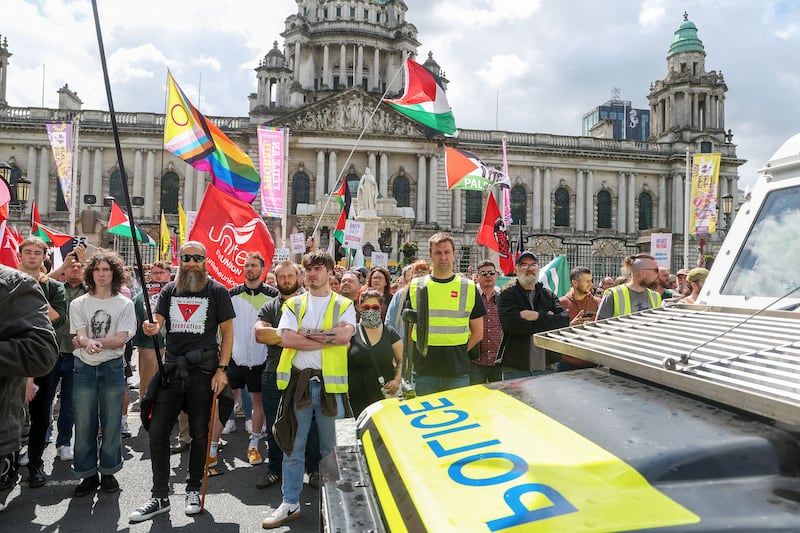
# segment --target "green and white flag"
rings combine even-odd
[[[540,273],[539,280],[545,286],[555,293],[559,298],[564,296],[570,290],[571,286],[569,275],[569,268],[566,256],[558,256],[545,266],[541,268]]]

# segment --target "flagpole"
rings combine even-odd
[[[342,178],[355,150],[370,124],[374,116],[388,93],[390,88],[397,77],[404,67],[402,63],[400,67],[396,72],[391,80],[387,85],[386,89],[379,100],[377,105],[373,110],[361,131],[351,150],[342,166],[336,181],[323,206],[322,211],[315,225],[312,235],[316,235],[318,229],[324,216],[333,194],[340,187]]]
[[[78,175],[77,171],[79,130],[79,120],[75,120],[74,122],[73,149],[73,158],[71,172],[72,172],[71,181],[71,200],[72,200],[69,213],[69,234],[74,236],[77,211],[80,205],[81,198],[78,189]]]

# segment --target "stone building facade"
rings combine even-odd
[[[402,0],[299,0],[297,13],[286,18],[283,51],[275,43],[255,68],[258,92],[250,95],[248,117],[208,117],[257,162],[256,127],[262,125],[289,127],[287,233],[302,230],[308,235],[318,225],[318,245],[327,246],[339,214],[326,201],[340,179],[345,179],[356,198],[358,180],[368,167],[379,185],[377,245],[390,252],[390,260],[397,260],[401,243],[411,240],[420,242],[420,257],[427,257],[427,238],[438,229],[453,233],[462,270],[491,253],[474,242],[487,197],[479,192],[446,190],[444,146],[460,147],[476,153],[485,163],[499,168],[502,163],[501,139],[506,136],[514,223],[509,237],[542,254],[567,253],[571,265],[584,264],[600,274],[616,274],[623,256],[642,248],[651,231],[673,232],[676,246],[672,265],[681,266],[686,153],[705,151],[722,153],[719,194],[737,193],[739,159],[724,122],[725,83],[721,73],[705,70],[705,53],[694,24],[685,16],[668,51],[666,76],[650,85],[651,136],[648,142],[540,133],[462,130],[453,138],[426,138],[424,128],[381,103],[382,96],[397,97],[404,87],[400,68],[405,57],[418,58],[417,29],[405,19],[407,8]],[[8,43],[0,44],[0,160],[12,165],[12,180],[27,175],[44,223],[65,230],[67,221],[44,126],[47,121],[79,119],[80,129],[77,163],[80,202],[78,229],[103,245],[103,225],[108,216],[101,199],[120,195],[120,175],[107,111],[82,110],[79,97],[65,85],[60,91],[59,109],[9,107],[5,101],[6,80],[13,84]],[[142,199],[134,214],[154,235],[162,209],[175,225],[178,201],[189,211],[198,208],[208,178],[163,149],[163,114],[118,111],[117,116],[131,195]],[[430,52],[423,64],[447,83],[444,73]],[[281,220],[267,220],[280,247]],[[91,206],[82,201],[85,195],[94,195],[99,202]]]

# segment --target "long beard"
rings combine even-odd
[[[208,276],[206,272],[198,271],[192,271],[185,269],[180,269],[176,277],[176,286],[179,291],[183,293],[197,293],[202,291],[205,287],[208,281]]]

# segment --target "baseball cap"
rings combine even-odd
[[[685,275],[683,276],[688,276],[688,275],[690,271],[687,269],[684,268],[677,271],[676,276]]]
[[[357,272],[362,276],[366,277],[368,273],[367,269],[363,266],[360,266],[353,269],[353,270]]]
[[[536,255],[532,252],[526,250],[519,255],[516,260],[515,263],[517,266],[524,258],[529,258],[538,263],[538,259]]]
[[[693,269],[688,273],[687,277],[687,281],[691,282],[695,282],[706,279],[710,271],[704,268],[699,267]]]

